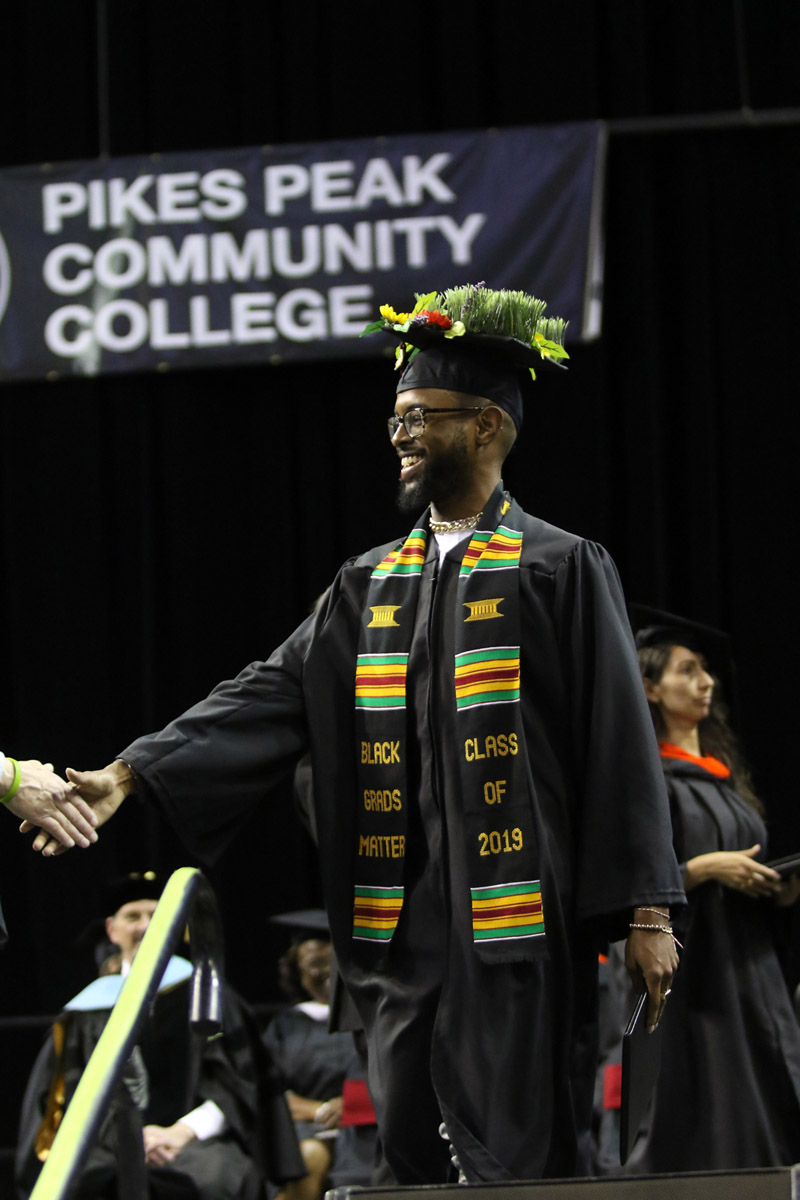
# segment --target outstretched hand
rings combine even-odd
[[[39,760],[24,760],[19,762],[21,781],[15,796],[6,802],[6,807],[22,819],[21,832],[39,830],[33,848],[49,855],[59,848],[67,849],[77,844],[85,848],[97,840],[95,829],[97,820],[90,806],[76,794],[72,786],[55,773],[51,763],[43,763]]]
[[[78,771],[68,767],[66,773],[71,785],[70,794],[75,805],[80,804],[90,815],[97,826],[104,824],[116,811],[124,799],[133,789],[133,775],[127,765],[117,760],[100,770],[92,771]],[[58,855],[69,847],[48,835],[42,826],[33,843],[33,848],[45,855]],[[29,832],[35,826],[26,819],[20,827],[22,832]]]

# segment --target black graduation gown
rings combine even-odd
[[[367,970],[355,961],[351,944],[358,788],[354,704],[355,663],[370,574],[396,543],[380,547],[344,565],[322,606],[265,662],[255,662],[157,735],[138,740],[119,755],[139,772],[152,796],[198,855],[213,856],[221,851],[235,818],[263,800],[270,786],[310,747],[315,785],[315,814],[326,903],[339,968],[364,1022],[368,1040],[370,1089],[387,1158],[401,1183],[441,1182],[450,1177],[448,1155],[435,1130],[442,1115],[467,1177],[474,1180],[569,1175],[579,1170],[578,1137],[589,1125],[595,1063],[590,1052],[578,1063],[573,1050],[578,1033],[591,1026],[596,996],[596,937],[623,937],[634,904],[682,902],[682,887],[673,852],[663,780],[616,570],[603,549],[524,514],[524,540],[519,573],[522,707],[549,942],[547,962],[485,965],[474,953],[460,806],[459,752],[452,681],[457,572],[466,542],[451,552],[440,571],[433,537],[423,569],[409,665],[409,820],[403,911],[384,966]],[[487,525],[503,499],[499,488],[486,507]]]
[[[364,1073],[352,1033],[329,1031],[327,1020],[312,1019],[299,1005],[277,1013],[265,1030],[263,1040],[285,1089],[290,1089],[300,1096],[322,1101],[342,1095],[345,1080],[364,1079]],[[376,1131],[374,1126],[343,1127],[328,1143],[334,1163],[333,1174],[337,1186],[346,1183],[369,1183],[376,1150]],[[299,1139],[318,1137],[322,1129],[311,1121],[295,1121],[295,1128]]]
[[[352,1034],[329,1031],[325,1020],[315,1020],[299,1007],[294,1007],[278,1013],[270,1022],[263,1036],[264,1043],[286,1088],[301,1096],[322,1101],[341,1095],[345,1079],[361,1077],[362,1071]]]
[[[123,1086],[111,1101],[74,1192],[80,1200],[115,1195],[118,1164],[131,1173],[141,1169],[141,1128],[148,1123],[169,1126],[206,1100],[213,1100],[224,1114],[228,1128],[219,1136],[189,1142],[169,1167],[148,1168],[141,1185],[154,1200],[252,1200],[263,1195],[262,1182],[267,1176],[278,1182],[305,1174],[287,1107],[247,1009],[229,988],[225,988],[222,1036],[193,1045],[189,1021],[189,980],[159,991],[124,1075]],[[42,1167],[36,1155],[36,1141],[55,1079],[63,1077],[64,1107],[68,1104],[108,1020],[109,1008],[65,1010],[57,1023],[63,1027],[63,1049],[57,1054],[52,1036],[36,1060],[26,1091],[19,1131],[16,1177],[20,1195],[27,1195]],[[146,1109],[138,1112],[136,1106],[146,1100]]]
[[[800,1032],[776,951],[774,938],[775,906],[769,899],[753,900],[713,880],[688,892],[688,906],[677,930],[685,947],[664,1022],[662,1067],[655,1094],[651,1128],[645,1147],[636,1147],[636,1169],[649,1172],[767,1167],[792,1164],[800,1160]],[[766,851],[767,831],[759,815],[726,783],[692,762],[665,759],[677,854],[682,862],[703,853],[719,850],[742,850],[758,842]]]

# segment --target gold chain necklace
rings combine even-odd
[[[461,518],[450,521],[436,521],[431,518],[429,523],[431,531],[435,534],[441,534],[471,530],[476,528],[483,514],[483,510],[474,516]]]

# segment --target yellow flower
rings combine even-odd
[[[410,314],[406,313],[395,313],[394,309],[388,304],[380,305],[380,313],[383,318],[393,324],[404,324],[409,318]]]

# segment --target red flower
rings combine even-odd
[[[425,324],[440,326],[443,329],[450,329],[453,323],[450,317],[438,310],[428,311],[430,310],[423,310],[418,314],[420,318],[425,318]]]

